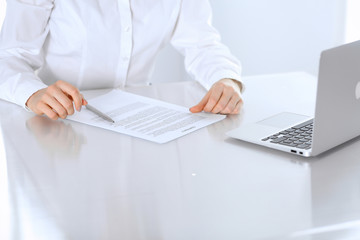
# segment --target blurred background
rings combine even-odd
[[[213,24],[221,34],[223,42],[229,47],[232,52],[242,62],[243,76],[300,71],[304,71],[317,76],[320,54],[322,50],[360,39],[360,0],[255,0],[210,0],[213,8]],[[187,75],[183,69],[183,58],[170,47],[166,47],[159,55],[153,79],[155,81],[188,79]]]
[[[255,1],[247,0],[210,0],[213,8],[213,24],[221,34],[223,41],[231,50],[233,54],[239,58],[242,63],[244,76],[299,71],[304,71],[316,75],[318,71],[319,56],[322,50],[360,39],[360,0],[259,0]],[[158,56],[152,82],[165,81],[175,81],[188,80],[189,78],[184,70],[183,57],[173,50],[171,46],[167,46]],[[0,26],[5,15],[6,0],[0,0]]]

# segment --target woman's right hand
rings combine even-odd
[[[82,105],[86,105],[87,103],[83,96],[76,87],[64,81],[60,80],[46,88],[40,90],[36,92],[27,100],[26,105],[29,108],[35,113],[39,115],[43,115],[44,114],[53,120],[57,120],[59,117],[65,119],[69,115],[74,114],[74,106],[77,111],[81,110]]]

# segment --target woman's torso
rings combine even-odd
[[[49,34],[44,45],[45,63],[37,73],[45,83],[51,84],[60,79],[68,82],[82,89],[121,87],[127,85],[146,84],[152,71],[154,60],[158,51],[168,42],[175,27],[180,7],[180,0],[89,0],[83,1],[61,0],[55,1],[53,10],[49,22]]]

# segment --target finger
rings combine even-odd
[[[55,113],[51,107],[44,103],[39,103],[38,109],[40,110],[42,114],[44,114],[49,118],[53,120],[57,120],[59,116],[57,115],[59,114]]]
[[[213,109],[216,105],[220,99],[222,95],[222,92],[223,88],[216,88],[211,91],[211,94],[204,109],[205,112],[212,112]]]
[[[231,95],[227,94],[224,91],[220,99],[214,108],[213,107],[212,113],[217,113],[215,114],[219,113],[225,109],[225,108],[228,104],[231,98]]]
[[[82,99],[82,105],[84,105],[84,106],[88,104],[87,100],[86,100],[82,94],[81,93]]]
[[[210,97],[210,92],[208,92],[202,99],[198,104],[190,108],[190,111],[194,113],[197,113],[203,111],[205,106],[208,101],[209,95]]]
[[[236,95],[233,95],[225,107],[221,112],[221,114],[231,114],[235,109],[238,102],[241,98]]]
[[[54,87],[53,91],[52,89],[52,94],[55,99],[59,102],[66,111],[66,115],[70,115],[74,114],[74,108],[73,104],[72,99],[60,89],[56,87]],[[50,105],[51,107],[53,106],[51,105]]]
[[[63,92],[71,96],[72,100],[74,101],[75,107],[77,111],[80,111],[82,104],[82,96],[79,91],[76,87],[66,82],[62,81],[57,81],[56,84]]]
[[[67,111],[63,105],[59,102],[55,98],[48,95],[44,95],[43,102],[48,105],[51,109],[55,110],[58,116],[64,119],[66,118],[68,114]]]
[[[243,102],[241,98],[236,105],[234,109],[231,113],[232,114],[239,114],[243,105]]]

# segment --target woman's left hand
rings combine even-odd
[[[191,113],[197,113],[203,111],[211,113],[219,114],[239,114],[240,111],[243,104],[241,93],[242,87],[241,83],[231,79],[221,79],[213,85],[202,100],[196,105],[190,108]]]

